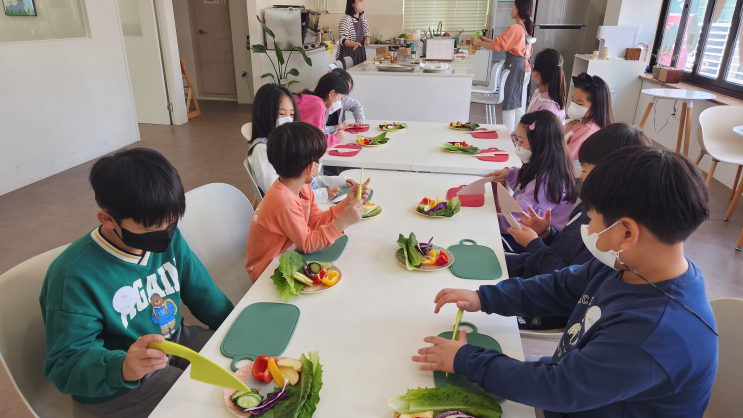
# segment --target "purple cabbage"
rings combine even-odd
[[[276,405],[280,401],[284,399],[288,396],[288,392],[286,390],[288,380],[285,380],[284,385],[281,391],[278,391],[268,395],[261,405],[256,407],[246,409],[243,411],[251,413],[254,417],[270,409]]]
[[[475,417],[465,414],[459,411],[450,411],[436,416],[435,418],[475,418]]]
[[[430,213],[440,209],[446,209],[447,207],[448,206],[446,201],[443,201],[438,204],[424,213],[426,215],[430,214]]]
[[[417,250],[424,256],[428,256],[428,252],[431,248],[431,245],[433,240],[432,236],[430,240],[429,240],[428,244],[418,244]]]
[[[420,244],[420,243],[415,247],[420,254],[424,256],[426,256],[427,255],[425,251],[420,247],[423,247],[421,246],[426,244],[421,244]]]
[[[308,264],[304,266],[304,272],[307,277],[311,279],[312,279],[312,275],[313,276],[309,268],[309,266]]]

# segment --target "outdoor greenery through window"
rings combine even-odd
[[[454,36],[461,31],[472,32],[486,28],[486,19],[489,4],[489,0],[404,0],[403,7],[403,31],[408,32],[415,30],[426,30],[430,27],[435,31],[439,22],[442,22],[443,30],[450,33]]]
[[[664,22],[658,29],[663,32],[656,40],[654,47],[655,55],[655,63],[682,69],[684,81],[737,97],[743,97],[743,59],[739,43],[741,28],[741,11],[743,0],[664,0],[661,18]]]

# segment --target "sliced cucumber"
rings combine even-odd
[[[246,393],[239,397],[234,401],[235,405],[239,408],[245,409],[254,407],[259,406],[262,402],[262,397],[258,394],[254,392]]]
[[[329,262],[319,262],[316,264],[319,264],[324,267],[326,267],[329,271],[332,267],[333,269],[333,263]]]
[[[239,390],[230,396],[230,400],[234,401],[241,396],[248,393],[252,393],[247,391],[241,391]]]
[[[309,266],[309,268],[312,273],[313,274],[317,274],[321,272],[322,267],[320,264],[316,263],[311,263]]]

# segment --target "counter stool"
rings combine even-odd
[[[496,93],[493,95],[475,92],[471,93],[471,103],[481,104],[485,104],[486,124],[497,124],[496,118],[495,105],[502,103],[504,100],[505,83],[511,70],[504,70],[500,76],[500,86],[496,89]]]
[[[694,101],[703,100],[712,100],[717,96],[711,93],[679,89],[669,89],[660,88],[656,89],[648,89],[640,91],[656,99],[656,100],[649,103],[644,114],[639,126],[642,130],[655,102],[659,99],[668,99],[682,101],[682,106],[677,141],[676,152],[681,152],[682,148],[682,137],[683,139],[683,154],[688,157],[689,140],[691,125],[692,110]]]
[[[494,62],[490,73],[491,74],[489,83],[484,83],[477,81],[473,81],[472,90],[473,93],[496,94],[499,87],[502,69],[505,61],[503,60],[499,60]]]

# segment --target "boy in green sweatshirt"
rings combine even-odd
[[[168,340],[199,351],[233,309],[232,303],[214,284],[209,274],[177,229],[177,221],[185,213],[185,196],[178,172],[159,152],[146,149],[131,149],[102,158],[93,166],[89,177],[100,210],[96,216],[101,225],[73,243],[50,265],[40,294],[40,304],[46,327],[46,358],[44,366],[45,377],[56,385],[59,390],[103,417],[147,417],[186,368],[189,362],[175,357],[169,359],[162,351],[147,348],[148,343]],[[196,317],[211,329],[181,324],[181,302],[185,303]]]

